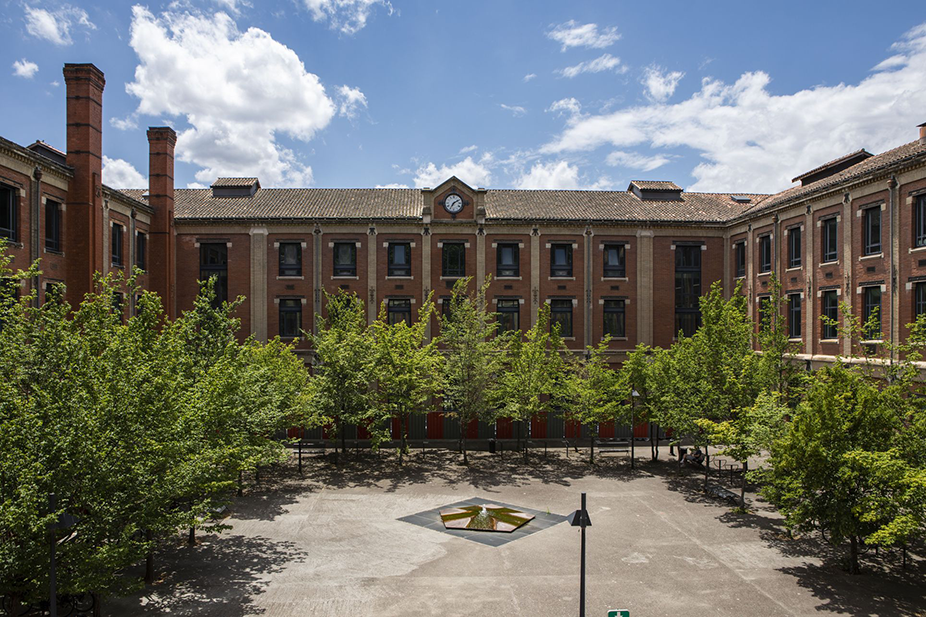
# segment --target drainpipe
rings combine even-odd
[[[890,270],[890,291],[889,304],[891,324],[889,336],[891,344],[890,359],[890,364],[893,365],[894,357],[895,330],[898,326],[898,317],[895,313],[895,297],[897,293],[897,282],[898,278],[897,267],[895,260],[896,255],[894,247],[895,235],[895,213],[897,212],[898,188],[898,183],[896,178],[893,174],[888,182],[889,194],[889,236],[890,242],[889,246],[890,252],[889,258]]]
[[[33,173],[32,195],[30,213],[30,259],[31,263],[35,263],[40,257],[41,253],[40,245],[42,235],[40,231],[41,211],[41,191],[43,172],[40,166],[36,166]],[[35,296],[33,299],[33,307],[38,308],[41,303],[40,277],[37,274],[32,280],[32,287],[35,292]]]

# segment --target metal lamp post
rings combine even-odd
[[[634,389],[632,390],[631,413],[631,434],[630,438],[631,452],[631,469],[635,469],[635,403],[636,399],[641,395]]]

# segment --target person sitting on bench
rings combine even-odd
[[[703,468],[705,456],[703,452],[696,446],[693,451],[689,451],[684,454],[684,461],[686,465],[697,468]]]

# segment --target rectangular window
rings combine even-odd
[[[623,338],[626,336],[625,331],[625,300],[621,299],[604,300],[603,311],[603,331],[604,335],[608,335],[612,338]]]
[[[297,277],[302,276],[302,249],[301,242],[279,242],[279,277]]]
[[[797,268],[802,266],[802,233],[800,227],[795,227],[788,230],[788,268]]]
[[[746,276],[746,241],[740,241],[735,244],[735,265],[736,271],[735,276],[738,278]]]
[[[411,243],[396,243],[392,242],[388,244],[388,276],[399,277],[411,277]]]
[[[922,314],[926,313],[926,282],[918,282],[915,284],[914,305],[914,317],[917,318]]]
[[[765,273],[770,272],[772,268],[772,254],[771,235],[765,235],[758,238],[759,256],[759,273]]]
[[[123,226],[119,224],[113,223],[112,226],[111,240],[112,256],[112,265],[116,267],[122,267],[124,263],[123,244]]]
[[[604,249],[604,267],[603,276],[609,278],[621,278],[626,276],[625,250],[626,248],[624,244],[605,244]]]
[[[45,249],[52,252],[61,252],[61,208],[59,203],[48,199],[45,206]]]
[[[800,294],[788,294],[789,304],[788,308],[789,316],[789,338],[801,338],[801,333],[802,329],[801,324],[801,317],[802,313],[801,308],[802,299]]]
[[[498,243],[496,251],[496,276],[499,278],[520,276],[519,269],[519,245],[516,243]]]
[[[573,303],[571,299],[550,299],[551,317],[551,331],[554,326],[559,325],[559,335],[562,337],[573,337]]]
[[[838,221],[836,217],[832,217],[821,221],[822,260],[823,263],[833,262],[838,260]]]
[[[926,194],[916,196],[914,208],[914,246],[919,247],[926,246]]]
[[[202,243],[200,247],[200,281],[206,281],[215,277],[215,296],[212,306],[217,307],[228,300],[228,273],[227,247],[225,243]]]
[[[551,244],[551,277],[572,277],[572,244]]]
[[[112,308],[113,312],[118,318],[122,322],[124,322],[124,294],[120,292],[113,292],[112,300]]]
[[[135,265],[142,270],[146,270],[147,256],[147,234],[142,232],[136,232],[135,259]]]
[[[863,211],[863,255],[873,255],[881,253],[881,210],[879,206],[868,208]]]
[[[4,185],[0,185],[0,238],[5,239],[11,242],[18,242],[18,189]]]
[[[869,286],[863,288],[863,320],[864,336],[869,340],[876,340],[881,338],[881,327],[882,323],[881,310],[881,291],[880,286]]]
[[[279,304],[279,334],[281,338],[295,338],[300,336],[302,312],[302,299],[280,299]]]
[[[822,297],[822,315],[835,323],[831,324],[826,322],[823,323],[822,334],[822,339],[836,339],[838,336],[838,331],[836,323],[838,323],[838,298],[836,290],[828,290],[823,292]]]
[[[773,309],[771,296],[761,296],[759,299],[759,321],[760,329],[766,329],[770,327],[773,314]]]
[[[356,242],[333,242],[334,265],[333,276],[357,276],[356,250]]]
[[[388,299],[388,323],[392,325],[402,322],[411,325],[411,299]]]
[[[44,303],[50,303],[60,304],[64,301],[65,289],[63,282],[51,281],[46,281],[44,284]]]
[[[520,303],[518,299],[498,299],[496,311],[497,313],[498,333],[511,332],[520,330],[519,320],[520,308]]]
[[[444,242],[442,246],[442,277],[457,278],[465,276],[465,243],[460,242],[454,243],[450,243]]]
[[[681,332],[683,336],[691,337],[700,325],[701,267],[701,245],[677,245],[675,251],[675,333]]]

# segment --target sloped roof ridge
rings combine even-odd
[[[868,155],[866,158],[877,156],[869,152],[864,148],[860,149],[849,153],[827,162],[809,171],[802,173],[791,180],[792,182],[796,182],[813,175],[830,167],[862,154]]]

